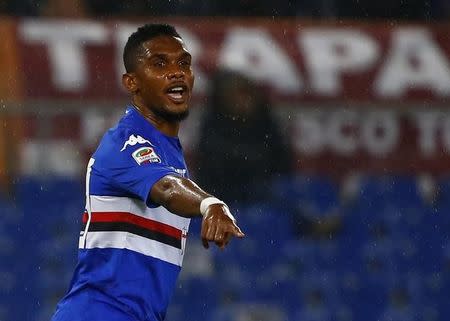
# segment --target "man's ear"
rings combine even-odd
[[[134,94],[138,91],[138,82],[134,73],[126,73],[122,75],[122,83],[125,88],[129,93]]]

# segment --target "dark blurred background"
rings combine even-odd
[[[69,0],[65,1],[53,0],[5,0],[0,4],[2,13],[13,16],[88,17],[105,17],[112,16],[120,18],[126,18],[132,16],[146,17],[151,16],[199,16],[242,17],[294,17],[331,19],[336,18],[347,18],[370,19],[386,18],[398,20],[427,20],[448,19],[450,2],[443,0],[433,0],[425,1],[421,0],[399,1],[382,0],[375,2],[367,0],[325,0],[311,1],[303,0],[297,1],[285,0],[277,1],[276,5],[272,1],[264,0],[201,1],[177,0],[166,1],[162,0],[131,0],[127,1],[117,0]]]
[[[226,250],[204,250],[199,239],[200,221],[193,220],[183,270],[166,320],[171,321],[361,321],[447,321],[449,312],[450,273],[450,0],[396,0],[236,1],[3,0],[0,7],[0,321],[47,321],[67,289],[76,261],[81,214],[84,209],[84,178],[87,161],[105,131],[120,117],[128,100],[120,85],[122,48],[127,38],[141,23],[166,22],[177,26],[194,58],[196,81],[191,114],[181,130],[181,137],[193,179],[230,205],[247,237],[241,242],[232,242]]]

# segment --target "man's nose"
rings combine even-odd
[[[181,66],[176,65],[174,66],[172,66],[169,71],[168,76],[169,79],[174,78],[184,78],[185,74],[185,72],[179,67]]]

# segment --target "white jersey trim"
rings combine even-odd
[[[168,211],[168,210],[161,206],[154,208],[149,208],[143,201],[126,197],[108,196],[103,196],[91,195],[90,200],[91,212],[128,212],[142,217],[160,222],[172,226],[181,230],[187,231],[189,227],[190,219],[179,216]]]
[[[180,249],[149,239],[127,232],[118,232],[114,231],[110,232],[94,232],[90,231],[85,238],[85,240],[80,236],[80,248],[89,249],[100,248],[104,248],[127,249],[168,262],[181,267],[184,254],[184,248]]]

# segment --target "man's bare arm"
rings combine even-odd
[[[196,184],[192,181],[186,178],[169,175],[164,177],[154,184],[149,195],[151,201],[164,207],[171,212],[184,217],[190,217],[203,216],[201,236],[204,247],[209,248],[208,242],[215,242],[220,248],[224,248],[232,237],[237,237],[242,238],[244,235],[236,223],[236,221],[229,211],[228,207],[223,204],[213,204],[207,207],[204,213],[200,213],[200,206],[203,200],[212,196],[203,190]]]
[[[200,204],[203,199],[211,196],[211,195],[202,190],[199,186],[192,181],[186,178],[169,175],[164,177],[154,184],[151,190],[150,195],[151,201],[164,207],[171,212],[184,217],[190,217],[201,216],[200,209]]]

